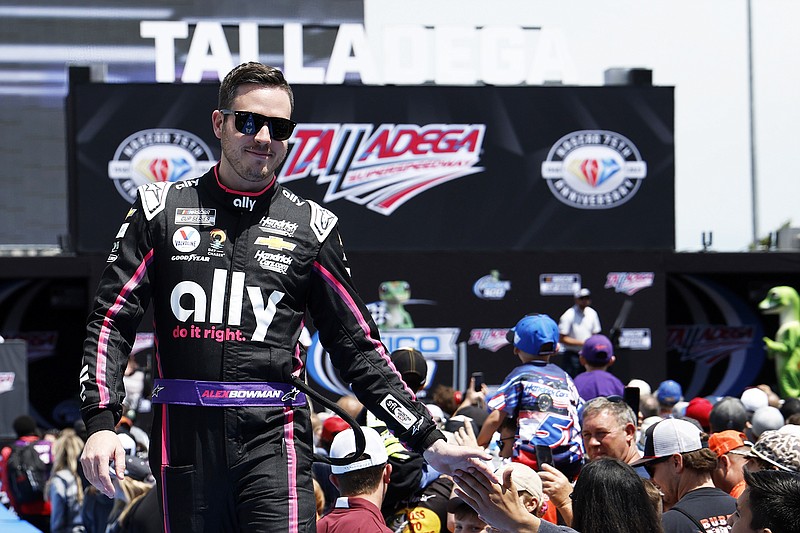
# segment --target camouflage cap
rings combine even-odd
[[[750,450],[749,457],[756,457],[763,460],[781,470],[796,473],[800,473],[800,436],[794,433],[777,430],[769,430],[762,433],[760,437]]]

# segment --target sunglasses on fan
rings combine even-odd
[[[238,131],[246,135],[255,135],[267,124],[269,129],[270,135],[274,140],[281,141],[287,140],[291,135],[296,124],[294,121],[288,119],[276,117],[268,117],[253,112],[245,111],[236,111],[228,109],[220,109],[219,111],[224,115],[233,115],[235,127]]]

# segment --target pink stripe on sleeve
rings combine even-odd
[[[379,340],[372,337],[370,331],[367,319],[360,311],[358,306],[355,302],[350,294],[332,273],[319,263],[315,261],[314,266],[314,270],[320,274],[323,279],[327,282],[342,299],[358,323],[365,336],[372,344],[375,349],[387,363],[391,371],[395,373],[403,384],[406,391],[415,399],[415,394],[405,384],[401,376],[393,364],[383,345]]]
[[[145,256],[133,275],[124,286],[116,298],[115,302],[108,310],[104,318],[98,337],[96,365],[96,378],[100,398],[99,407],[107,407],[110,400],[110,392],[106,379],[106,375],[109,341],[115,318],[127,302],[127,298],[141,282],[153,257],[154,251],[152,248]]]

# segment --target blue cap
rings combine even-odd
[[[682,400],[683,395],[682,388],[680,384],[673,380],[666,380],[661,383],[656,391],[656,395],[659,403],[664,405],[671,406]]]
[[[534,355],[538,355],[543,345],[550,343],[553,345],[552,350],[543,352],[547,354],[556,352],[559,335],[558,327],[554,320],[548,316],[543,314],[527,315],[520,320],[512,330],[513,334],[513,339],[509,339],[515,347],[524,352]]]

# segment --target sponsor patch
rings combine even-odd
[[[619,133],[603,130],[580,130],[568,134],[559,139],[551,148],[541,167],[542,177],[546,180],[553,195],[562,203],[578,209],[599,210],[617,207],[629,201],[635,196],[647,174],[647,164],[642,159],[636,146],[628,139]]]
[[[122,224],[115,238],[119,239],[120,238],[124,237],[126,233],[129,226],[129,222],[128,224],[127,222]]]
[[[145,216],[147,220],[151,220],[166,207],[166,198],[169,187],[173,184],[164,182],[151,183],[141,186],[138,191],[141,198]]]
[[[201,239],[199,231],[191,226],[183,226],[175,231],[173,235],[173,245],[177,251],[186,253],[193,251],[199,246]]]
[[[254,242],[255,245],[265,246],[272,250],[285,251],[283,250],[293,251],[297,245],[284,240],[283,238],[274,236],[265,237],[261,236],[256,238]]]
[[[380,401],[380,405],[401,425],[406,429],[410,429],[419,418],[414,415],[405,407],[392,395],[388,394]]]
[[[212,226],[215,224],[216,214],[216,209],[202,208],[176,208],[175,217],[175,224],[180,224],[184,225],[188,224],[204,226]]]
[[[280,253],[272,253],[262,250],[258,250],[255,254],[255,258],[258,262],[260,267],[267,270],[282,274],[286,274],[290,265],[292,264],[293,258]]]
[[[333,229],[338,219],[333,213],[312,201],[308,201],[311,208],[311,216],[310,225],[312,230],[320,242],[324,241]]]
[[[190,254],[188,255],[175,255],[171,257],[172,262],[173,261],[200,262],[209,262],[211,257],[195,254]]]
[[[235,207],[252,211],[256,204],[256,200],[248,196],[241,196],[243,197],[235,198],[232,203]]]
[[[210,231],[210,244],[208,250],[208,254],[211,256],[220,257],[224,257],[224,243],[227,238],[224,230],[215,228]]]
[[[262,218],[260,222],[259,229],[264,232],[280,235],[288,237],[293,237],[298,227],[298,224],[285,220],[279,220],[271,218],[267,216]]]
[[[305,202],[302,200],[295,194],[285,189],[282,189],[282,194],[288,199],[298,206],[298,207],[304,205]]]

